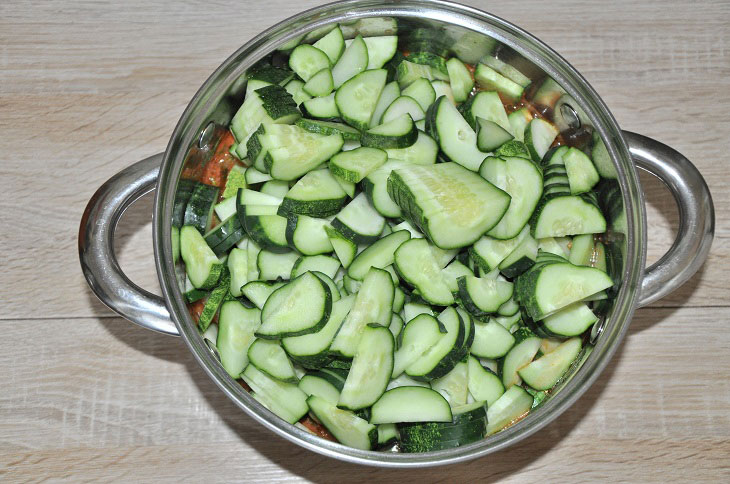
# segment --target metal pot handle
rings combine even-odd
[[[668,146],[653,139],[631,132],[623,131],[623,135],[628,144],[631,155],[636,165],[659,178],[670,190],[676,201],[679,212],[679,228],[672,246],[661,259],[645,270],[640,293],[639,306],[645,306],[669,294],[686,282],[703,265],[710,249],[714,233],[714,207],[709,189],[704,179],[697,169],[685,156]]]
[[[81,265],[85,277],[92,290],[103,303],[121,316],[138,325],[162,333],[179,336],[179,331],[173,322],[163,299],[137,286],[122,271],[117,261],[113,246],[115,230],[120,217],[128,207],[155,187],[163,155],[161,153],[140,161],[121,171],[104,183],[89,200],[80,223],[78,246]]]

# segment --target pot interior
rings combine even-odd
[[[571,404],[599,374],[620,341],[633,312],[637,288],[644,262],[644,220],[637,176],[615,120],[592,88],[571,66],[536,38],[504,21],[481,11],[443,2],[424,1],[384,2],[355,0],[310,10],[271,28],[234,53],[202,86],[184,113],[168,146],[157,192],[156,215],[157,244],[155,248],[162,287],[182,335],[202,365],[221,388],[246,412],[279,434],[317,452],[354,462],[391,466],[417,466],[450,463],[495,451],[535,431],[546,424]],[[328,32],[334,23],[339,23],[345,37],[387,35],[399,35],[399,50],[425,41],[448,56],[458,56],[464,63],[475,64],[486,58],[500,67],[518,73],[529,83],[522,96],[508,110],[529,106],[532,115],[552,121],[560,130],[559,144],[576,147],[590,153],[602,150],[610,163],[600,168],[603,182],[598,196],[609,227],[602,239],[606,252],[607,270],[616,283],[599,309],[601,319],[586,338],[583,355],[549,396],[522,421],[480,442],[452,450],[423,454],[405,454],[359,451],[319,439],[274,417],[227,375],[218,362],[217,354],[206,345],[187,309],[182,295],[186,285],[183,264],[174,265],[169,235],[177,200],[184,196],[185,180],[194,179],[205,182],[205,166],[216,161],[216,145],[228,131],[228,124],[242,103],[247,83],[247,74],[258,61],[286,66],[288,49],[300,42],[312,43]]]

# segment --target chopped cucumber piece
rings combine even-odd
[[[440,163],[428,166],[408,166],[394,170],[388,180],[388,191],[391,197],[402,209],[406,218],[417,227],[439,248],[448,249],[465,247],[473,243],[500,221],[510,202],[510,196],[479,176],[455,163]]]
[[[340,179],[353,183],[358,183],[365,177],[385,163],[388,157],[386,153],[380,149],[367,147],[364,146],[347,152],[340,152],[331,158],[329,166],[330,171]]]
[[[471,74],[464,64],[458,58],[454,57],[446,61],[446,67],[448,72],[450,84],[453,92],[455,101],[460,103],[465,101],[474,87],[474,81],[472,78]]]
[[[362,37],[358,35],[352,43],[347,47],[342,55],[332,69],[332,74],[335,89],[339,89],[345,82],[359,74],[367,68],[369,60],[367,47]]]
[[[402,386],[386,391],[372,407],[370,421],[375,424],[413,422],[452,422],[452,412],[448,403],[441,394],[429,388],[410,386]]]
[[[297,336],[317,332],[326,324],[331,310],[332,298],[329,286],[310,272],[306,272],[289,283],[275,290],[268,298],[263,306],[261,318],[262,324],[256,333],[257,337],[273,339],[289,336]]]
[[[385,86],[387,73],[384,69],[377,69],[363,72],[354,76],[338,88],[335,94],[335,101],[343,120],[357,129],[364,130],[370,125],[379,97]]]

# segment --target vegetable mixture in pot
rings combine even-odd
[[[475,442],[510,426],[541,404],[590,352],[590,328],[608,312],[616,283],[609,275],[622,259],[608,244],[607,221],[620,224],[620,195],[610,159],[601,140],[586,127],[562,126],[555,119],[555,104],[565,93],[551,78],[532,80],[493,53],[467,64],[429,28],[415,29],[400,37],[393,19],[378,18],[322,29],[249,68],[244,101],[208,161],[185,168],[178,187],[173,220],[173,248],[184,263],[184,294],[193,317],[224,369],[274,414],[321,437],[357,448],[420,452],[447,449]]]

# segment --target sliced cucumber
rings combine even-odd
[[[298,379],[295,374],[294,369],[288,357],[278,342],[261,339],[256,339],[251,345],[248,350],[248,357],[250,364],[254,365],[257,369],[266,374],[270,377],[283,382],[292,383],[298,383]]]
[[[309,95],[317,97],[323,97],[328,95],[333,91],[334,87],[331,71],[327,66],[310,77],[303,87],[303,90]]]
[[[348,267],[354,258],[357,252],[357,245],[349,239],[333,228],[326,226],[325,231],[336,255],[344,268]]]
[[[329,60],[331,65],[335,65],[345,50],[345,44],[341,29],[336,25],[332,30],[323,37],[315,42],[313,46],[326,54]]]
[[[475,322],[475,331],[474,340],[471,346],[471,353],[476,356],[484,358],[490,358],[494,359],[504,357],[515,344],[515,339],[513,335],[499,323],[492,319],[488,323]]]
[[[550,198],[544,196],[530,219],[533,236],[538,239],[549,237],[561,237],[569,235],[603,233],[606,229],[606,220],[597,205],[592,201],[581,196],[563,195],[551,195]]]
[[[294,186],[287,193],[278,209],[278,215],[287,216],[291,214],[306,215],[313,217],[326,217],[336,214],[341,208],[345,202],[347,195],[329,170],[325,169],[311,171],[298,180]]]
[[[248,384],[252,391],[254,398],[271,411],[278,416],[289,423],[293,424],[299,420],[308,412],[309,408],[306,402],[307,395],[299,389],[296,385],[279,381],[269,377],[252,365],[248,365],[240,377]]]
[[[514,136],[516,141],[524,142],[524,134],[527,126],[533,118],[533,116],[527,108],[522,108],[509,114],[508,119],[511,127],[511,131]]]
[[[267,153],[264,160],[267,169],[273,178],[280,180],[293,180],[301,176],[327,160],[341,149],[343,142],[342,136],[338,134],[327,136],[309,132],[297,126],[283,125],[264,125],[265,135],[258,137]]]
[[[402,374],[406,368],[414,363],[428,350],[437,343],[441,335],[441,327],[438,321],[432,316],[428,314],[419,314],[408,321],[402,333],[401,344],[394,356],[394,363],[392,377],[395,378]]]
[[[452,408],[467,404],[468,390],[468,367],[466,362],[458,362],[451,371],[442,377],[435,379],[430,382],[431,388],[442,394],[447,400]]]
[[[524,90],[523,86],[504,76],[485,64],[479,63],[476,68],[474,76],[476,83],[481,87],[488,90],[495,90],[510,100],[515,101],[520,99]]]
[[[478,175],[454,163],[440,163],[428,166],[410,166],[397,169],[392,172],[388,180],[388,191],[392,199],[400,206],[408,220],[422,231],[439,248],[448,249],[465,247],[473,243],[498,223],[507,209],[510,202],[509,195],[495,187]]]
[[[529,220],[542,195],[542,174],[540,168],[530,161],[519,157],[498,158],[490,157],[485,160],[480,169],[480,174],[490,182],[510,195],[511,201],[506,213],[497,225],[488,232],[490,236],[500,239],[510,239],[517,236],[523,229]]]
[[[525,130],[524,141],[528,148],[533,161],[537,162],[541,162],[558,134],[558,130],[552,123],[540,118],[535,118],[526,126]]]
[[[566,341],[549,353],[541,357],[519,370],[519,375],[528,385],[537,390],[547,390],[553,387],[563,376],[580,353],[582,346],[581,339],[576,337]]]
[[[330,358],[328,351],[333,340],[340,328],[345,318],[353,306],[355,296],[347,296],[333,303],[327,323],[317,332],[300,336],[282,338],[282,346],[295,362],[307,368],[318,368],[328,363]]]
[[[378,436],[377,428],[372,424],[357,416],[351,411],[341,409],[324,399],[315,395],[307,397],[306,403],[317,418],[338,441],[345,445],[363,450],[370,450],[377,444]]]
[[[406,368],[405,372],[411,377],[419,380],[428,381],[441,377],[450,372],[462,357],[462,350],[465,338],[465,325],[463,320],[453,307],[448,307],[439,314],[438,319],[442,326],[442,333],[435,345],[431,346],[420,358]]]
[[[513,66],[502,61],[491,55],[487,55],[482,58],[480,62],[490,67],[501,74],[523,87],[527,87],[532,81]]]
[[[300,78],[306,82],[316,74],[324,69],[329,69],[330,65],[330,60],[324,52],[314,46],[307,44],[301,44],[292,51],[289,58],[289,66]]]
[[[385,391],[393,369],[393,360],[394,342],[393,335],[387,327],[380,326],[373,324],[363,328],[353,359],[352,364],[338,402],[339,407],[355,410],[369,407],[375,403]]]
[[[505,389],[499,377],[491,371],[484,368],[481,364],[478,359],[473,356],[469,356],[468,363],[468,390],[476,401],[485,401],[490,408],[504,393]]]
[[[357,129],[364,130],[370,125],[379,97],[386,83],[387,71],[379,69],[362,72],[346,82],[335,92],[335,101],[344,121]]]
[[[237,301],[226,301],[221,305],[218,323],[218,332],[216,340],[216,345],[222,366],[231,377],[238,378],[248,364],[248,349],[255,338],[254,334],[260,324],[260,311],[255,308],[251,309],[247,308]]]
[[[398,43],[398,37],[394,35],[389,35],[387,36],[365,37],[363,39],[367,47],[368,57],[368,62],[367,69],[381,69],[386,63],[392,59],[396,52]]]
[[[409,114],[413,121],[418,121],[425,118],[425,112],[416,100],[406,95],[402,95],[391,103],[390,105],[383,114],[381,123],[386,123],[400,117],[404,114]]]
[[[505,277],[514,278],[523,273],[535,264],[538,252],[538,245],[535,239],[528,235],[522,241],[509,256],[502,261],[499,266],[500,271]]]
[[[471,276],[464,276],[457,279],[459,291],[459,296],[465,308],[472,314],[478,317],[482,317],[495,312],[503,304],[512,297],[513,289],[513,284],[509,282]]]
[[[326,229],[329,225],[328,219],[315,218],[302,215],[295,215],[287,217],[286,238],[289,246],[305,255],[316,255],[328,253],[333,251],[333,247],[328,237]]]
[[[399,246],[410,238],[410,232],[403,230],[392,233],[378,240],[358,254],[348,268],[347,273],[350,277],[356,280],[362,280],[368,272],[371,267],[384,268],[394,263],[395,257],[395,253]]]
[[[369,127],[374,127],[381,124],[381,119],[384,112],[393,101],[400,96],[401,92],[397,81],[392,81],[384,86],[381,92],[369,123]]]
[[[387,189],[387,180],[393,170],[405,164],[405,162],[394,160],[389,160],[379,168],[371,172],[363,181],[363,189],[371,203],[378,213],[385,217],[396,218],[402,215],[400,207],[390,198]],[[414,147],[419,143],[415,143]]]
[[[343,235],[357,244],[368,244],[373,242],[378,239],[385,225],[385,220],[369,203],[367,197],[364,193],[360,193],[347,205],[340,211],[332,222],[332,227],[339,231]]]
[[[299,381],[298,386],[303,392],[309,396],[314,395],[325,400],[331,404],[336,405],[339,398],[339,390],[331,383],[326,379],[319,375],[315,374],[305,374]]]
[[[372,405],[370,422],[376,424],[414,422],[452,422],[452,412],[448,403],[441,394],[429,388],[410,386],[401,386],[387,391]]]
[[[347,81],[363,71],[367,68],[369,60],[367,47],[362,37],[358,35],[352,43],[347,47],[342,55],[332,69],[332,74],[334,81],[334,86],[337,90]]]
[[[433,139],[424,132],[419,130],[416,142],[410,146],[405,148],[390,148],[386,150],[389,160],[397,160],[413,164],[426,165],[435,164],[438,152],[438,146]]]
[[[302,112],[313,118],[322,119],[331,119],[340,117],[340,113],[335,100],[335,93],[332,93],[327,96],[321,97],[316,97],[305,100],[301,103]]]
[[[196,227],[185,225],[180,230],[180,250],[182,259],[185,263],[187,275],[194,286],[199,289],[209,289],[217,285],[224,268],[224,265],[215,254],[205,241],[203,237]]]
[[[396,269],[401,277],[418,290],[422,298],[434,305],[447,306],[454,303],[453,295],[448,286],[445,279],[441,273],[442,266],[438,264],[431,247],[425,239],[411,239],[399,245],[394,255]]]
[[[425,78],[419,78],[402,91],[402,96],[407,96],[417,101],[424,113],[428,108],[436,99],[436,93],[430,81]]]
[[[298,126],[310,132],[326,135],[340,134],[345,141],[352,140],[360,141],[360,132],[356,129],[342,123],[320,120],[315,120],[304,118],[300,118],[294,123]]]
[[[531,363],[541,346],[541,339],[538,337],[527,328],[520,328],[515,334],[515,338],[517,342],[510,350],[504,358],[501,368],[502,381],[506,389],[514,385],[518,385],[522,382],[517,371]]]
[[[362,146],[372,147],[382,149],[405,148],[414,144],[418,137],[418,131],[410,115],[406,113],[400,116],[368,130],[362,134],[361,140]],[[382,118],[385,119],[385,113]]]
[[[476,131],[477,135],[477,146],[480,151],[487,152],[493,151],[507,142],[512,140],[513,138],[512,134],[494,122],[478,117],[477,120],[477,127]]]
[[[385,163],[388,157],[385,151],[376,148],[366,147],[364,146],[350,151],[340,152],[331,158],[329,166],[330,171],[339,178],[349,182],[358,183],[365,177]]]
[[[453,57],[446,62],[446,67],[448,72],[450,84],[453,92],[455,101],[460,103],[466,101],[474,86],[474,81],[472,78],[471,74],[462,61],[455,57]]]
[[[560,310],[553,313],[542,320],[543,328],[553,334],[562,337],[578,336],[582,334],[596,322],[598,318],[584,302],[577,302],[567,306]]]
[[[563,157],[566,171],[570,186],[570,190],[573,195],[590,191],[599,181],[600,177],[591,159],[584,153],[576,148],[570,148]]]
[[[373,323],[386,327],[390,324],[394,292],[394,288],[391,276],[387,271],[372,267],[363,280],[362,285],[356,296],[354,304],[333,342],[330,349],[333,354],[347,358],[352,358],[355,354],[363,331],[368,324]]]
[[[305,100],[311,99],[311,96],[303,90],[304,83],[298,79],[293,79],[285,85],[285,90],[291,95],[297,106],[301,105]]]
[[[448,158],[473,171],[478,171],[486,155],[477,148],[477,136],[475,132],[462,116],[453,104],[446,102],[446,97],[441,96],[429,107],[426,117],[426,130],[439,145],[442,151]]]
[[[501,240],[485,235],[475,242],[469,250],[470,257],[477,263],[479,267],[486,271],[491,271],[498,267],[501,262],[515,249],[530,232],[529,226],[525,226],[522,230],[516,237],[505,240]]]
[[[341,265],[339,261],[336,258],[324,255],[317,255],[313,256],[303,256],[298,258],[291,269],[291,278],[293,279],[308,271],[316,272],[320,272],[327,276],[330,279],[334,278]]]
[[[265,302],[262,311],[262,324],[256,333],[257,337],[273,339],[289,336],[297,336],[317,332],[327,323],[332,305],[332,298],[329,286],[310,272],[306,272],[289,283],[274,291]]]
[[[265,281],[288,280],[295,262],[299,259],[299,255],[294,252],[276,253],[265,250],[261,250],[258,255],[257,260],[257,265],[259,272],[259,279]]]
[[[448,81],[448,75],[430,66],[407,61],[408,60],[403,60],[398,66],[396,74],[396,77],[401,88],[402,89],[406,88],[415,81],[421,78],[425,78],[429,80],[441,80]]]
[[[491,435],[507,427],[516,422],[531,410],[533,402],[533,397],[520,387],[516,385],[511,387],[488,409],[487,416],[488,423],[487,430],[487,435]]]

